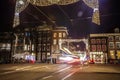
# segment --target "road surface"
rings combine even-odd
[[[103,65],[99,64],[85,65],[84,66],[78,65],[59,64],[3,64],[1,65],[0,66],[0,80],[120,80],[120,65],[111,65],[101,64]]]

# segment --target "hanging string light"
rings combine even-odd
[[[85,4],[86,4],[93,9],[93,11],[92,22],[98,25],[100,25],[100,21],[99,10],[99,1],[97,0],[83,0]]]
[[[25,9],[29,3],[30,3],[37,6],[47,6],[55,4],[60,5],[66,5],[74,3],[80,0],[16,0],[15,14],[14,19],[13,27],[14,27],[20,24],[19,17],[19,13]],[[90,7],[94,9],[93,10],[92,22],[97,24],[100,25],[99,8],[98,1],[98,0],[83,0],[85,3],[86,4]]]
[[[29,0],[27,1],[34,5],[41,6],[47,6],[55,4],[62,5],[66,5],[74,3],[80,0]]]
[[[65,5],[73,3],[78,1],[80,0],[16,0],[15,14],[14,18],[13,27],[14,27],[20,24],[19,17],[19,13],[25,9],[29,3],[30,3],[37,6],[47,6],[55,4],[61,5]]]
[[[27,0],[16,0],[15,13],[14,18],[13,27],[14,27],[20,24],[19,17],[20,12],[24,10],[27,6],[28,4]]]

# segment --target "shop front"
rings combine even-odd
[[[106,55],[102,52],[90,52],[90,60],[94,62],[95,63],[105,63],[106,59],[107,59]]]

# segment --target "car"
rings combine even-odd
[[[66,55],[62,56],[59,56],[58,61],[59,59],[59,63],[74,64],[79,63],[80,63],[80,60],[78,56],[70,55]]]

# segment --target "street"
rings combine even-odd
[[[111,64],[95,64],[85,65],[83,66],[79,65],[75,64],[77,65],[61,64],[40,64],[36,63],[38,64],[1,64],[0,67],[0,80],[119,80],[120,76],[120,65],[114,64],[115,65]]]

